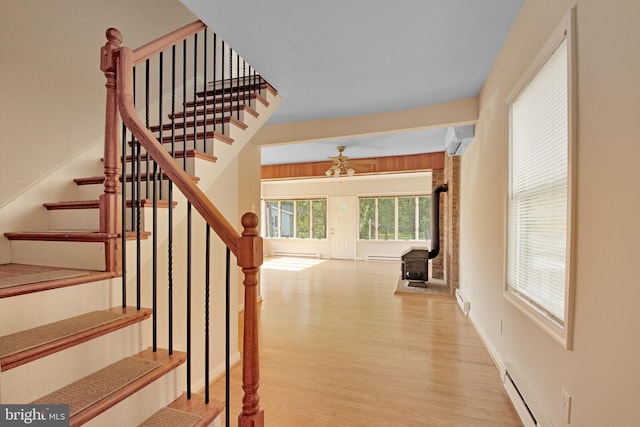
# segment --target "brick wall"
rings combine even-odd
[[[459,287],[459,215],[460,193],[460,156],[445,156],[444,169],[432,170],[432,189],[443,183],[448,183],[448,191],[440,195],[440,254],[432,260],[432,278],[445,280],[452,291]]]
[[[453,290],[459,287],[459,245],[460,179],[460,168],[461,156],[450,156],[446,155],[444,172],[445,180],[448,184],[447,203],[444,217],[446,232],[445,261],[445,275],[449,287]]]

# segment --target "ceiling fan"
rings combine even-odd
[[[350,177],[355,174],[355,169],[352,168],[350,164],[350,158],[342,153],[345,149],[345,146],[337,146],[338,155],[334,156],[328,156],[333,161],[333,165],[325,172],[325,175],[330,176],[338,177],[342,174],[345,174]]]

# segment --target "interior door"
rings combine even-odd
[[[331,259],[355,259],[356,255],[357,215],[357,197],[330,197],[329,200],[330,222],[329,224],[330,254]]]

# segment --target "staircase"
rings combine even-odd
[[[70,425],[114,426],[161,425],[219,425],[226,403],[209,397],[208,385],[239,360],[235,308],[229,317],[229,301],[236,301],[234,274],[211,272],[210,262],[217,265],[216,253],[234,254],[244,273],[245,295],[244,368],[246,393],[239,425],[261,425],[262,418],[257,399],[257,337],[255,329],[255,278],[261,259],[261,241],[257,235],[255,214],[242,217],[243,234],[225,229],[227,222],[211,201],[229,199],[225,169],[236,167],[233,160],[281,102],[277,92],[255,72],[240,72],[241,58],[229,49],[230,63],[214,61],[212,74],[184,64],[182,81],[168,89],[150,90],[147,83],[145,105],[136,104],[136,114],[145,118],[145,130],[138,130],[126,113],[127,71],[123,72],[128,54],[145,68],[159,51],[175,60],[175,46],[182,46],[184,57],[196,62],[197,35],[193,53],[187,52],[187,41],[199,33],[201,42],[210,39],[214,58],[227,48],[198,21],[134,51],[120,47],[121,35],[115,30],[107,30],[108,41],[102,51],[102,68],[107,78],[107,107],[104,157],[95,161],[95,175],[72,177],[74,199],[61,201],[42,200],[48,216],[46,229],[4,233],[11,242],[11,264],[0,265],[0,403],[32,404],[70,404]],[[128,129],[114,131],[118,109]],[[122,134],[122,153],[112,144]],[[210,230],[220,235],[221,241],[211,243]],[[184,258],[194,250],[199,257]],[[223,355],[225,328],[228,342]],[[161,58],[157,69],[166,71]]]

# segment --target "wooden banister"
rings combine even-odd
[[[156,138],[147,128],[137,116],[133,100],[133,52],[128,47],[122,47],[119,52],[117,82],[118,106],[122,120],[130,131],[164,172],[191,203],[194,207],[230,249],[237,258],[244,257],[238,251],[240,235],[231,225],[199,187],[195,184],[189,175],[176,164],[172,156],[157,142]]]
[[[117,161],[120,157],[117,127],[118,114],[135,139],[142,145],[150,157],[188,200],[236,257],[238,266],[242,268],[245,277],[243,282],[245,291],[244,310],[243,384],[244,394],[242,410],[237,422],[241,426],[260,427],[264,425],[264,415],[259,405],[259,359],[257,291],[259,269],[263,261],[263,242],[257,230],[258,218],[255,213],[245,213],[242,218],[243,233],[237,232],[193,180],[176,162],[137,115],[133,99],[133,66],[183,40],[204,28],[204,24],[199,20],[135,50],[120,46],[122,39],[120,32],[114,29],[107,30],[107,43],[102,49],[101,67],[107,77],[107,104],[105,140],[105,173],[112,176],[105,179],[105,194],[116,194],[107,198],[111,207],[112,200],[120,199],[120,171]],[[110,207],[106,215],[112,215],[122,221],[117,209]],[[115,221],[110,228],[123,223]]]
[[[133,51],[133,65],[136,65],[158,53],[170,46],[171,46],[186,39],[206,27],[202,21],[198,20],[178,29],[140,47]]]
[[[118,30],[111,28],[106,31],[107,43],[101,48],[100,67],[104,73],[107,81],[105,85],[107,89],[106,100],[105,131],[104,162],[104,192],[100,197],[100,231],[114,237],[108,239],[105,250],[106,255],[106,272],[121,273],[120,256],[121,247],[118,243],[118,238],[121,231],[121,215],[117,214],[121,203],[120,170],[120,148],[118,133],[118,121],[116,79],[117,66],[116,61],[116,53],[120,48],[122,36]]]

